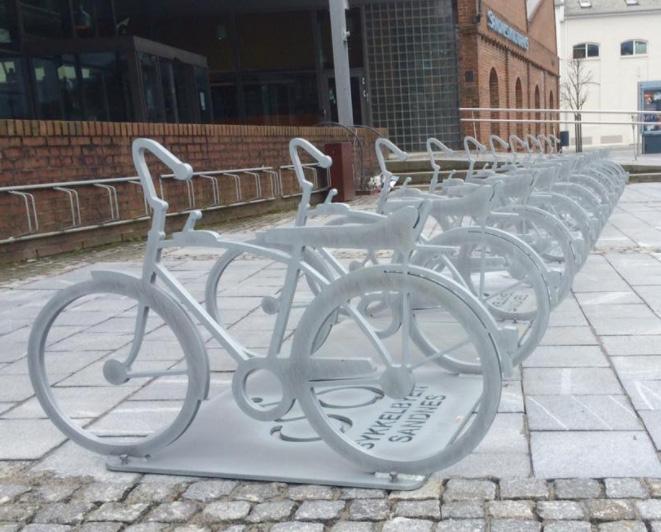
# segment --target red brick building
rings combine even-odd
[[[559,61],[557,53],[555,16],[553,0],[457,0],[457,22],[459,38],[458,51],[459,80],[462,87],[460,94],[460,107],[540,109],[559,107]],[[477,134],[483,138],[492,132],[505,137],[509,135],[551,131],[551,126],[542,124],[484,123],[473,124],[464,122],[463,134]],[[542,113],[516,113],[512,112],[490,113],[482,112],[479,118],[506,119],[536,119],[553,118]],[[470,117],[470,113],[463,113],[463,117]]]

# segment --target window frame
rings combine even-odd
[[[620,57],[634,57],[647,56],[649,52],[648,45],[649,47],[649,41],[644,39],[637,39],[628,39],[620,43]],[[631,47],[632,53],[628,54],[623,53],[623,46],[630,43],[631,43]],[[641,53],[637,52],[637,46],[643,43],[645,47],[645,51]]]
[[[593,42],[582,42],[576,44],[572,46],[572,60],[580,59],[578,60],[593,59],[600,59],[600,44]],[[576,57],[576,50],[581,48],[582,47],[584,56],[580,57]],[[596,55],[589,55],[589,50],[591,46],[596,48],[597,52]]]

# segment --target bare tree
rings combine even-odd
[[[580,112],[587,100],[589,95],[589,86],[594,83],[592,79],[592,72],[586,67],[581,59],[573,59],[568,62],[566,79],[561,83],[561,97],[566,106],[574,112],[575,122],[576,151],[582,151],[582,125],[580,124],[581,116]]]

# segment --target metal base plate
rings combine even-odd
[[[229,390],[204,403],[189,429],[177,440],[164,449],[146,459],[130,458],[125,463],[115,456],[107,460],[107,468],[114,471],[133,472],[255,480],[385,489],[407,490],[416,489],[424,483],[427,477],[399,475],[393,476],[362,471],[341,457],[318,438],[304,420],[297,417],[293,411],[286,417],[291,421],[283,423],[266,423],[253,420],[240,411]]]

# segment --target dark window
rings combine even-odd
[[[158,68],[158,59],[154,56],[146,54],[140,54],[140,61],[142,73],[143,91],[146,117],[147,121],[156,122],[163,121],[163,106],[161,102],[161,91]]]
[[[621,43],[621,56],[644,55],[648,53],[647,47],[647,41],[639,40],[629,40]]]
[[[128,119],[127,100],[128,102],[128,81],[123,61],[118,60],[118,55],[112,52],[96,53],[81,54],[80,58],[83,96],[86,120],[124,121]]]
[[[573,58],[576,59],[599,57],[599,45],[594,43],[581,43],[573,46]]]
[[[208,74],[206,69],[201,67],[194,67],[195,95],[196,93],[196,104],[199,110],[199,121],[202,123],[207,123],[211,121],[211,107],[208,80]]]
[[[0,47],[9,47],[14,48],[17,44],[17,27],[16,14],[14,10],[14,2],[11,0],[0,0]]]
[[[67,0],[20,0],[19,4],[23,20],[24,31],[29,34],[41,37],[71,37],[71,21]]]
[[[24,60],[17,58],[0,58],[0,118],[24,118],[28,117],[28,111],[26,99]]]
[[[51,58],[36,58],[32,59],[33,77],[37,102],[37,113],[40,118],[54,119],[78,120],[83,118],[80,96],[80,86],[74,56],[68,54]]]
[[[232,84],[223,84],[221,85],[213,85],[211,88],[211,95],[213,106],[214,122],[220,123],[229,121],[232,122],[236,121],[239,117],[236,85]]]

